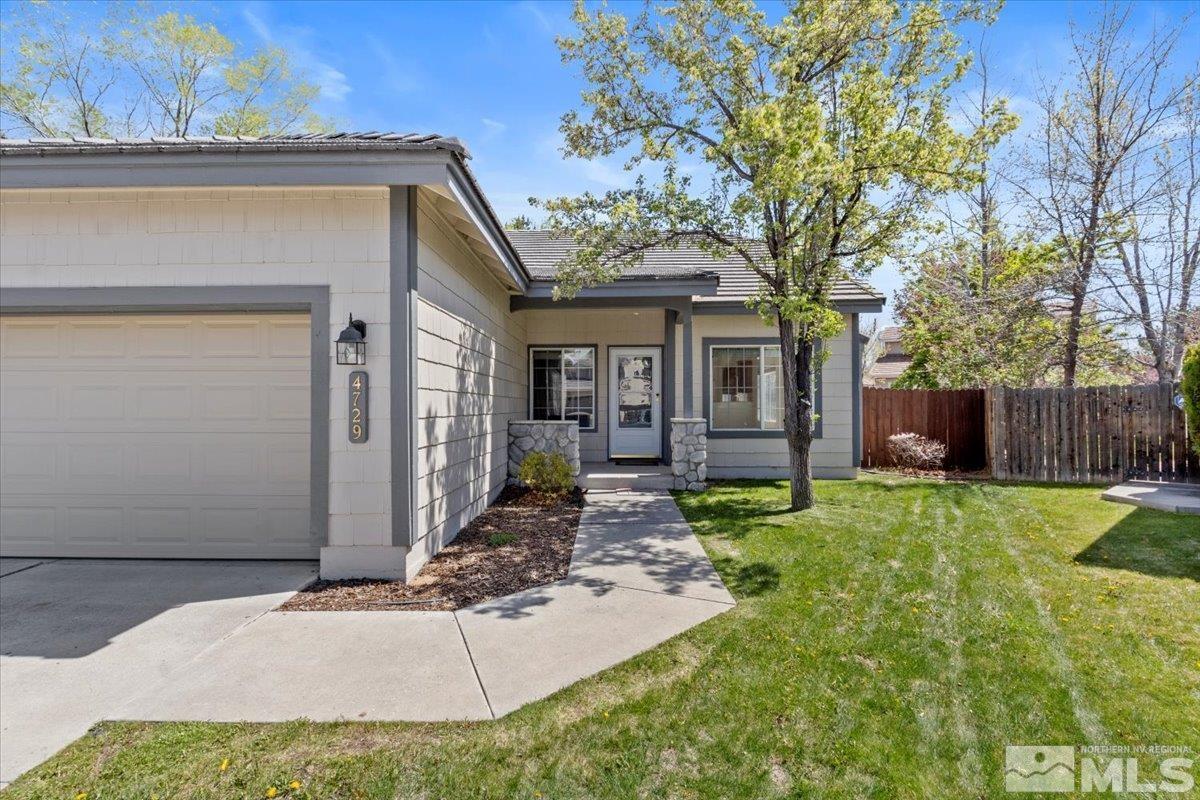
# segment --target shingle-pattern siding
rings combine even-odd
[[[31,287],[303,285],[330,286],[330,319],[311,322],[337,334],[350,313],[369,322],[368,361],[371,379],[370,440],[366,445],[350,445],[347,440],[347,396],[350,367],[336,365],[330,348],[330,432],[329,545],[390,545],[389,305],[388,200],[387,189],[246,189],[220,189],[21,191],[0,191],[0,287]]]
[[[508,293],[437,214],[422,206],[418,218],[418,283],[417,514],[417,540],[408,567],[410,574],[451,539],[497,495],[507,480],[507,422],[526,417],[525,319],[508,310]]]

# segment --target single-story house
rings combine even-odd
[[[707,420],[707,475],[713,477],[784,476],[787,462],[779,415],[779,352],[774,331],[743,305],[755,282],[745,269],[687,250],[652,252],[640,268],[567,302],[552,300],[555,264],[572,244],[539,231],[505,231],[469,169],[466,148],[453,137],[372,133],[241,138],[0,140],[0,480],[0,552],[13,557],[319,558],[325,577],[410,577],[498,494],[508,477],[509,424],[531,418],[578,422],[580,457],[590,463],[628,456],[669,462],[672,418]],[[818,476],[849,478],[859,462],[859,314],[879,311],[884,298],[866,286],[846,281],[835,294],[847,329],[825,347],[814,471]]]

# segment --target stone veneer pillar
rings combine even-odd
[[[508,477],[510,483],[517,483],[520,465],[529,453],[537,451],[562,454],[570,466],[573,476],[578,477],[581,469],[580,456],[579,429],[577,421],[515,420],[508,423]]]
[[[705,490],[707,449],[706,420],[702,418],[671,418],[671,464],[675,490],[701,491]]]

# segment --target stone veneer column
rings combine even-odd
[[[508,477],[510,483],[517,483],[520,465],[528,454],[536,451],[562,454],[570,466],[573,476],[578,477],[581,469],[580,456],[579,427],[576,421],[513,420],[509,422],[508,433]]]
[[[707,449],[706,420],[702,418],[671,418],[671,465],[674,478],[674,488],[678,490],[701,491],[705,490]]]

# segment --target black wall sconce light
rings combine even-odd
[[[348,326],[342,330],[336,341],[336,359],[338,365],[366,365],[366,325],[363,321],[354,319],[351,313]]]

